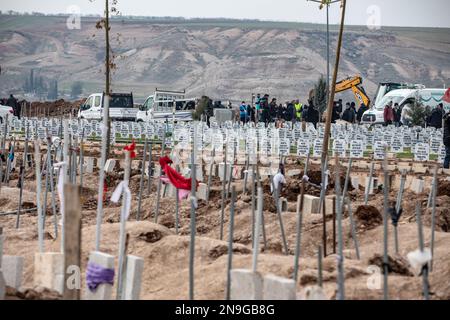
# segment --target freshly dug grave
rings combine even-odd
[[[444,180],[439,180],[437,191],[437,196],[442,196],[447,195],[445,196],[450,196],[450,181]]]
[[[369,230],[374,228],[378,226],[382,223],[383,219],[381,214],[377,208],[373,206],[369,205],[362,205],[357,208],[354,214],[356,223],[358,229]]]

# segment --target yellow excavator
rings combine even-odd
[[[357,75],[357,76],[347,78],[343,80],[336,83],[335,92],[337,93],[345,91],[350,89],[353,91],[355,98],[358,103],[358,106],[362,104],[362,102],[365,106],[370,107],[370,103],[371,101],[369,97],[367,95],[364,89],[361,85],[362,84],[362,80],[361,76]]]
[[[336,83],[335,92],[338,93],[351,89],[355,96],[355,98],[358,103],[357,108],[363,103],[370,108],[371,101],[364,89],[361,85],[362,84],[362,80],[361,76],[357,75],[358,76],[349,77],[343,80]],[[315,89],[311,89],[309,93],[309,98],[314,100],[315,93]]]

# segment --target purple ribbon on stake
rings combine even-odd
[[[103,267],[95,263],[89,262],[87,268],[86,275],[86,279],[87,285],[90,291],[94,292],[100,284],[106,283],[112,285],[113,285],[114,281],[114,276],[115,274],[114,269],[103,268]]]

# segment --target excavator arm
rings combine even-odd
[[[360,103],[358,104],[364,103],[368,108],[371,102],[364,89],[361,85],[362,83],[362,79],[359,75],[354,77],[350,77],[341,81],[337,83],[336,82],[336,87],[335,89],[336,93],[342,92],[351,89],[354,94],[355,98],[355,100]]]
[[[335,90],[336,93],[342,92],[351,89],[355,97],[355,99],[359,104],[364,103],[368,108],[371,101],[364,89],[361,85],[362,83],[362,78],[359,76],[353,76],[355,77],[350,77],[336,83]],[[313,88],[309,94],[309,99],[314,99],[315,94],[315,90]]]

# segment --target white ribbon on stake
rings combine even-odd
[[[124,194],[125,200],[125,204],[124,208],[125,214],[125,220],[128,220],[130,212],[131,206],[131,192],[128,186],[128,181],[123,180],[125,181],[120,182],[119,184],[114,191],[110,199],[113,203],[118,203],[122,194]]]
[[[60,200],[60,216],[63,217],[64,211],[64,174],[66,163],[64,162],[61,162],[54,164],[54,168],[59,168],[58,184],[57,185],[58,196]]]

